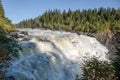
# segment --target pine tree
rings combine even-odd
[[[6,18],[4,14],[5,14],[4,11],[2,4],[2,0],[0,0],[0,33],[6,33],[10,32],[10,31],[15,29],[15,28],[12,24],[10,20],[7,18]]]
[[[0,18],[4,18],[4,10],[2,6],[2,0],[0,0]]]
[[[102,32],[106,33],[106,32],[110,34],[113,33],[120,32],[120,9],[108,8],[102,8],[104,7],[97,9],[96,8],[92,10],[93,9],[84,10],[80,11],[80,10],[73,11],[70,9],[67,11],[63,10],[65,11],[61,12],[58,10],[57,9],[53,10],[46,11],[43,15],[36,18],[31,21],[32,20],[23,21],[17,24],[16,26],[19,27],[25,27],[29,28],[30,26],[36,28],[36,27],[39,28],[53,29],[58,30],[62,30],[79,31],[88,32],[97,33]],[[30,22],[31,24],[29,27]],[[37,18],[37,22],[36,20]]]

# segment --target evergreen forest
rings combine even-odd
[[[102,7],[98,9],[93,9],[81,10],[83,11],[79,10],[73,11],[70,9],[67,11],[64,10],[62,13],[61,11],[57,9],[53,10],[49,10],[47,11],[42,15],[33,19],[29,19],[21,21],[20,23],[16,24],[16,27],[21,28],[42,28],[54,30],[58,30],[73,31],[78,31],[94,33],[104,32],[105,33],[115,33],[120,31],[120,7],[119,9],[111,8],[104,8]]]

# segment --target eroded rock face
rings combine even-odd
[[[24,31],[20,32],[20,34],[28,35],[28,32]]]
[[[14,31],[10,33],[10,36],[17,38],[24,38],[25,35],[28,35],[28,32],[24,31],[14,30]]]
[[[110,55],[109,57],[112,59],[114,59],[116,56],[116,51],[117,53],[119,48],[120,50],[120,32],[117,33],[112,36],[110,43],[109,41],[109,43],[108,47]]]
[[[118,33],[110,34],[94,34],[97,40],[107,47],[109,51],[108,55],[108,59],[109,57],[112,61],[116,56],[116,53],[119,48],[120,50],[120,32],[116,32]]]
[[[94,37],[102,44],[106,46],[109,52],[107,55],[108,58],[112,60],[116,57],[117,48],[118,49],[120,49],[120,32],[115,33],[111,34],[99,33],[88,33],[80,32],[76,32],[80,35],[83,34],[84,35],[91,36],[89,37]]]

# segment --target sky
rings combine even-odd
[[[55,10],[53,9],[58,9],[62,11],[64,10],[68,10],[69,8],[74,11],[74,10],[79,9],[81,10],[86,9],[91,9],[103,7],[106,8],[108,7],[113,8],[120,8],[120,0],[2,0],[3,6],[5,12],[5,16],[9,18],[11,21],[12,19],[12,23],[17,23],[23,20],[24,20],[37,17],[43,14],[45,11],[50,9]]]

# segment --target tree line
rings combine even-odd
[[[49,10],[47,11],[42,15],[33,19],[24,20],[20,22],[17,25],[16,23],[16,27],[21,28],[44,28],[53,30],[57,30],[74,31],[79,31],[95,33],[102,32],[108,33],[115,32],[119,32],[120,30],[120,7],[119,9],[111,8],[104,8],[102,7],[98,9],[93,9],[81,10],[83,11],[79,10],[73,11],[70,9],[67,11],[64,10],[62,13],[61,11],[57,9],[53,10]]]

